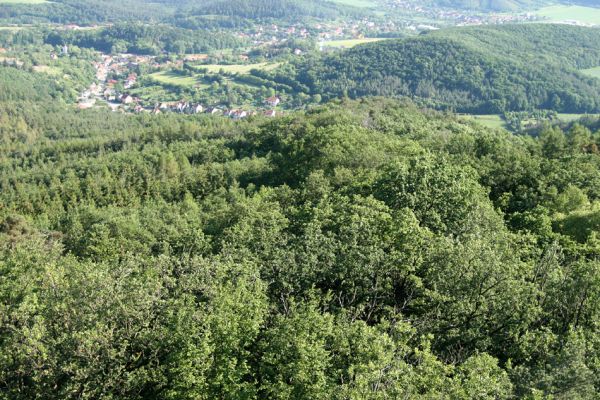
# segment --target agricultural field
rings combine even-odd
[[[553,6],[545,7],[537,11],[536,14],[547,19],[552,22],[571,21],[576,21],[587,24],[600,25],[600,8],[585,7],[579,6],[557,5]]]
[[[326,41],[321,43],[322,47],[343,48],[351,48],[363,44],[376,42],[384,40],[388,40],[384,38],[365,38],[363,39],[356,39],[340,40]]]
[[[198,78],[195,76],[183,76],[171,71],[162,71],[150,75],[151,79],[159,83],[170,85],[178,86],[187,87],[193,86],[199,84]]]
[[[266,70],[268,71],[277,68],[281,63],[264,63],[250,64],[218,65],[220,64],[199,65],[196,67],[207,69],[211,73],[218,73],[222,71],[226,73],[248,74],[252,69]]]
[[[582,70],[580,72],[588,76],[593,77],[600,79],[600,67],[595,67],[593,68]]]
[[[474,120],[487,127],[496,129],[499,128],[505,128],[505,122],[500,115],[491,114],[489,115],[467,115],[466,117]]]
[[[569,114],[559,113],[558,116],[559,120],[563,121],[564,122],[571,122],[576,121],[582,118],[587,116],[590,117],[598,117],[598,115],[594,114]]]
[[[363,8],[369,8],[376,7],[378,6],[377,2],[376,2],[372,0],[333,0],[333,2],[343,5],[356,7]]]
[[[43,65],[39,65],[41,66],[34,66],[33,69],[36,72],[41,73],[45,73],[51,75],[60,75],[62,72],[60,68]]]
[[[468,119],[476,121],[481,124],[489,128],[497,129],[499,128],[508,129],[506,123],[501,115],[494,114],[484,115],[475,115],[467,114],[462,116]],[[574,114],[558,113],[558,119],[563,122],[571,122],[576,121],[586,116],[598,116],[593,114]],[[522,128],[526,128],[528,124],[531,126],[537,125],[540,122],[533,119],[529,119],[531,120],[524,121]]]

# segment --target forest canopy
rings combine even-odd
[[[544,24],[447,29],[428,33],[416,38],[384,41],[356,47],[344,52],[300,61],[275,73],[274,79],[312,94],[318,93],[326,99],[345,96],[354,98],[371,95],[386,96],[410,96],[427,106],[479,114],[486,114],[537,109],[551,109],[559,112],[578,113],[596,113],[600,111],[600,80],[582,75],[578,70],[597,66],[600,62],[600,29]]]
[[[0,399],[51,398],[267,398],[271,399],[392,398],[507,399],[518,397],[590,398],[598,391],[600,287],[598,206],[600,199],[600,134],[580,125],[545,128],[537,137],[515,136],[445,114],[420,110],[410,103],[376,99],[329,104],[274,120],[258,118],[237,122],[221,118],[113,114],[98,110],[72,112],[57,104],[8,99],[0,107],[2,149],[0,167]]]

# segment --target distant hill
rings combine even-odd
[[[441,7],[458,8],[486,11],[516,11],[526,9],[530,9],[556,3],[565,4],[583,5],[584,6],[599,7],[600,3],[596,0],[575,0],[559,1],[537,0],[433,0],[428,2],[429,4]]]
[[[183,19],[206,15],[242,19],[279,19],[322,18],[333,19],[341,17],[365,15],[368,11],[355,7],[342,5],[330,1],[310,0],[206,0],[202,1],[192,0],[129,0],[125,2],[121,0],[56,0],[46,3],[4,3],[0,1],[0,20],[6,20],[12,23],[38,23],[42,22],[87,24],[124,21],[168,21],[172,22],[174,18]]]
[[[299,63],[293,67],[297,87],[305,87],[310,94],[319,94],[326,98],[348,96],[354,98],[373,95],[382,96],[411,96],[425,105],[443,109],[453,109],[463,112],[490,113],[534,109],[553,109],[560,112],[600,112],[600,80],[584,76],[577,70],[600,65],[600,30],[570,26],[543,24],[523,25],[451,29],[434,32],[410,39],[387,41],[360,46],[342,53],[324,56]]]
[[[234,17],[241,17],[254,19],[273,18],[289,18],[306,17],[331,18],[347,15],[356,15],[365,12],[357,8],[345,6],[326,1],[308,0],[256,0],[252,1],[244,0],[209,0],[204,2],[182,1],[178,1],[174,2],[178,6],[188,8],[188,13],[199,15],[203,14],[210,15],[218,15]],[[163,1],[173,3],[172,0],[165,0]]]

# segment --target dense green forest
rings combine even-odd
[[[600,392],[600,118],[589,116],[569,123],[557,122],[559,112],[600,112],[600,81],[578,71],[600,66],[600,29],[534,24],[440,30],[401,40],[389,40],[340,51],[317,51],[317,37],[272,40],[275,44],[258,46],[243,28],[257,21],[266,26],[351,17],[320,32],[325,35],[354,24],[372,11],[314,0],[208,0],[57,0],[44,4],[0,4],[0,22],[104,24],[87,30],[43,25],[21,29],[0,29],[0,400],[128,399],[201,400],[223,399],[350,400],[420,399],[477,400],[594,400]],[[154,104],[181,101],[258,110],[239,120],[210,113],[184,114]],[[500,114],[520,134],[485,127],[452,111]],[[528,0],[462,1],[464,8],[502,9],[533,6]],[[129,106],[115,104],[131,75],[136,81],[125,94],[140,98]],[[189,87],[152,80],[163,73],[172,81],[191,79]],[[110,56],[97,53],[130,52],[158,57]],[[522,132],[523,120],[549,121]],[[198,62],[183,53],[205,53]]]
[[[224,16],[236,19],[238,24],[245,19],[266,19],[271,18],[291,20],[306,18],[317,18],[334,19],[342,17],[367,15],[367,11],[329,1],[305,0],[254,0],[250,2],[246,0],[215,0],[198,2],[191,0],[178,1],[168,0],[132,0],[125,3],[120,0],[58,0],[50,2],[37,4],[23,3],[0,3],[0,21],[4,20],[13,23],[36,23],[47,22],[64,24],[73,23],[86,25],[111,22],[136,21],[152,22],[159,21],[182,25],[190,21],[201,21],[205,24],[210,24],[210,19],[203,20],[200,16]],[[223,23],[230,25],[232,21]]]
[[[54,100],[54,87],[37,74],[6,67],[11,73],[1,82],[0,129],[0,398],[5,399],[146,399],[369,399],[402,398],[495,399],[525,398],[590,399],[600,388],[600,274],[598,233],[600,229],[600,134],[580,125],[544,128],[535,137],[490,130],[451,115],[419,109],[410,103],[384,99],[346,100],[271,120],[258,117],[239,122],[206,116],[130,115],[97,110],[75,111]]]
[[[233,34],[221,31],[217,32],[204,30],[191,30],[156,24],[152,25],[137,23],[118,23],[109,27],[97,30],[77,31],[48,31],[43,41],[52,45],[73,44],[82,47],[95,49],[107,53],[130,52],[128,53],[157,55],[166,52],[178,54],[206,52],[217,49],[237,48],[248,45],[247,41],[237,38]]]
[[[578,70],[600,65],[600,29],[544,24],[519,25],[450,29],[424,34],[417,38],[380,42],[356,47],[345,52],[302,60],[272,73],[256,72],[259,77],[271,79],[311,94],[320,94],[326,99],[344,96],[355,98],[370,95],[393,96],[410,96],[428,106],[474,113],[494,113],[535,109],[550,109],[561,112],[583,113],[600,111],[600,80],[582,75]]]
[[[12,23],[51,23],[66,24],[73,23],[86,25],[109,22],[126,21],[156,21],[174,13],[174,9],[163,6],[158,6],[156,2],[154,6],[149,7],[146,0],[130,0],[125,2],[118,0],[59,0],[45,3],[0,3],[0,20]]]
[[[261,0],[250,2],[243,0],[213,0],[204,2],[200,4],[188,2],[189,14],[194,15],[221,15],[231,17],[237,17],[253,19],[275,18],[280,19],[295,19],[308,16],[320,18],[333,19],[350,15],[360,15],[360,10],[345,6],[341,6],[333,2],[312,0]]]

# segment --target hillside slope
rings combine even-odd
[[[360,46],[345,52],[299,63],[295,67],[295,78],[300,87],[306,87],[312,93],[319,93],[327,99],[347,95],[353,98],[372,95],[397,96],[410,96],[427,105],[442,109],[451,108],[464,112],[491,113],[542,108],[565,112],[596,112],[600,110],[600,81],[580,74],[577,70],[600,65],[600,30],[567,26],[539,24],[496,27],[463,28],[440,31],[405,40],[389,41]]]
[[[89,24],[124,21],[171,21],[178,18],[186,19],[204,15],[232,18],[263,19],[273,18],[282,19],[315,18],[333,19],[345,16],[365,15],[368,11],[328,1],[308,0],[252,0],[234,0],[230,1],[218,0],[201,1],[189,0],[133,0],[125,2],[118,0],[58,0],[38,3],[0,2],[0,19],[12,23],[66,23]]]

